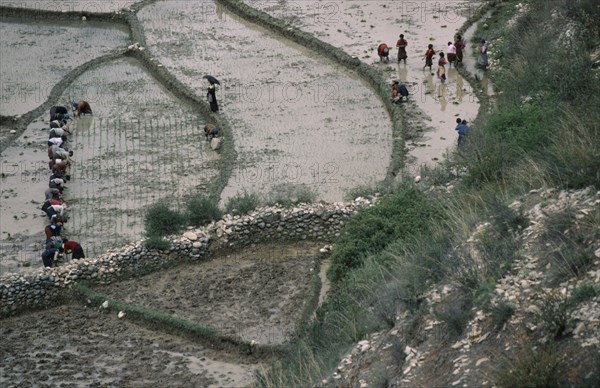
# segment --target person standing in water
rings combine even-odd
[[[446,79],[445,68],[445,64],[447,64],[447,62],[444,56],[444,52],[440,52],[439,55],[437,74],[438,79],[443,83],[445,83]]]
[[[448,42],[448,46],[446,52],[446,56],[449,63],[449,67],[451,67],[454,61],[455,62],[457,58],[456,52],[457,54],[457,50],[456,46],[451,42]]]
[[[455,40],[454,45],[456,48],[456,57],[457,63],[461,63],[463,59],[463,51],[466,46],[460,34],[457,34]]]
[[[216,86],[214,82],[209,81],[209,84],[207,94],[207,99],[210,105],[211,111],[214,112],[218,112],[219,109],[216,97]]]
[[[433,57],[435,54],[435,52],[431,43],[430,45],[429,43],[428,48],[425,53],[425,64],[423,68],[424,69],[425,67],[429,67],[429,71],[431,72],[433,63]]]
[[[486,40],[482,38],[480,44],[479,49],[479,53],[478,64],[484,69],[482,70],[486,70],[488,65],[488,53],[487,55],[488,48],[488,44]]]
[[[407,42],[403,34],[400,34],[396,46],[398,49],[398,62],[399,64],[402,59],[404,62],[404,64],[406,64],[407,54],[406,50]]]

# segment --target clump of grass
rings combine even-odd
[[[494,306],[490,308],[491,314],[491,318],[495,328],[498,329],[502,328],[505,323],[508,322],[516,310],[514,306],[502,300],[501,302]]]
[[[243,193],[239,193],[232,197],[228,199],[225,205],[225,210],[227,213],[242,214],[246,214],[250,212],[256,208],[260,205],[260,197],[254,193],[250,194],[244,190]]]
[[[171,210],[166,204],[158,203],[149,207],[144,217],[144,221],[146,236],[151,237],[161,237],[166,235],[175,233],[184,225],[185,217],[177,211]]]
[[[560,382],[563,374],[562,367],[563,360],[561,355],[554,346],[548,346],[536,348],[528,344],[521,347],[516,354],[506,355],[502,355],[499,367],[493,372],[493,381],[496,386],[509,388],[518,387],[553,387],[560,386]]]
[[[536,314],[541,326],[550,337],[556,339],[562,336],[570,321],[570,313],[569,313],[571,306],[570,300],[565,296],[561,295],[558,293],[553,293],[546,296],[543,300],[539,301],[538,305],[540,312]]]
[[[568,207],[562,211],[550,215],[546,221],[546,230],[540,237],[540,249],[545,255],[551,267],[549,277],[550,284],[557,284],[572,277],[581,277],[592,267],[595,257],[593,252],[596,248],[594,243],[600,235],[600,216],[594,212],[577,221],[574,209]]]
[[[290,207],[299,203],[311,203],[315,201],[316,195],[314,191],[306,184],[295,184],[281,183],[283,184],[274,185],[271,192],[269,193],[267,202],[270,204],[279,204],[285,207]]]
[[[472,316],[471,308],[472,306],[472,301],[470,296],[463,294],[459,293],[447,296],[446,299],[434,308],[434,316],[444,323],[450,340],[454,340],[462,335],[466,324]]]
[[[580,286],[573,290],[570,300],[570,305],[575,306],[592,299],[600,294],[600,290],[592,284],[587,283]]]
[[[217,202],[201,194],[191,198],[186,202],[187,218],[189,223],[199,226],[220,218],[222,213],[218,206]]]

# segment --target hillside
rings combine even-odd
[[[418,182],[407,176],[392,187],[378,187],[373,191],[388,193],[374,206],[362,211],[349,222],[333,250],[328,274],[333,286],[315,321],[299,330],[285,358],[260,375],[258,386],[405,387],[422,386],[598,386],[600,382],[600,349],[598,324],[600,317],[600,72],[597,61],[600,50],[600,9],[595,1],[532,0],[524,1],[489,1],[490,17],[480,24],[471,45],[476,46],[483,36],[489,42],[490,68],[486,71],[497,92],[497,99],[483,99],[484,107],[471,127],[465,146],[452,153],[439,167],[423,169]]]

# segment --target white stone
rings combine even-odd
[[[87,20],[86,16],[82,16],[81,20],[83,21],[87,21]]]
[[[583,332],[586,328],[586,326],[584,322],[580,322],[573,331],[574,336],[575,335],[578,335]]]
[[[485,357],[486,358],[482,358],[478,360],[477,359],[476,366],[477,367],[478,367],[483,363],[489,361],[489,358]]]
[[[16,134],[17,131],[15,130],[10,130],[10,134]]]
[[[108,301],[104,301],[101,306],[103,307],[101,308],[107,309],[109,307],[109,303]]]
[[[126,313],[123,311],[119,311],[118,316],[119,319],[123,318],[124,316],[125,318]]]
[[[198,238],[197,234],[193,232],[189,231],[182,234],[184,235],[182,236],[191,241],[196,241]]]
[[[414,179],[415,183],[419,183],[421,180],[421,176],[416,176]]]
[[[194,242],[192,246],[194,247],[192,248],[200,248],[202,247],[202,243],[197,241],[195,242]]]

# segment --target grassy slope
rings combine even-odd
[[[497,112],[481,114],[472,129],[466,147],[451,156],[444,165],[424,176],[423,188],[435,182],[437,190],[416,193],[414,187],[403,185],[373,209],[364,212],[351,222],[335,248],[330,275],[334,287],[313,323],[299,330],[285,357],[259,378],[260,386],[308,386],[330,373],[342,354],[369,332],[393,326],[399,310],[407,311],[417,319],[423,294],[429,286],[441,281],[457,284],[457,290],[448,302],[448,308],[438,310],[438,318],[446,323],[450,334],[460,334],[473,305],[483,307],[488,303],[493,286],[519,255],[518,232],[530,222],[521,214],[507,205],[531,188],[552,187],[563,189],[593,186],[600,189],[600,92],[599,71],[591,68],[590,52],[600,44],[598,25],[600,11],[593,0],[528,0],[529,11],[516,20],[512,30],[493,20],[505,20],[516,13],[516,1],[505,1],[497,7],[483,34],[491,41],[492,58],[500,62],[491,77],[500,93]],[[485,221],[491,225],[479,239],[477,256],[464,248],[466,239]]]

